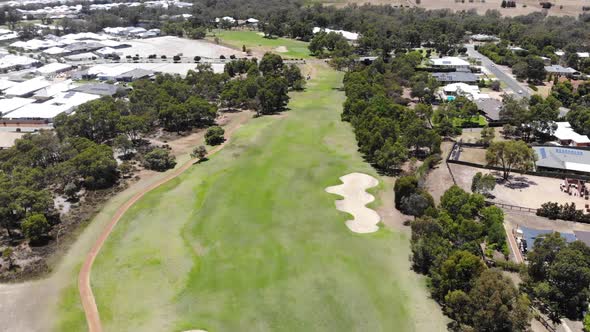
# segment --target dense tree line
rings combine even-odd
[[[555,122],[559,117],[559,108],[563,105],[558,99],[551,95],[544,99],[538,95],[534,95],[529,99],[518,99],[507,95],[503,97],[503,102],[499,112],[501,120],[507,121],[507,125],[503,127],[505,135],[521,137],[524,141],[531,141],[535,139],[543,140],[549,138],[554,132],[556,128]]]
[[[402,95],[404,86],[427,85],[431,81],[429,76],[414,71],[415,65],[420,62],[421,56],[415,52],[405,55],[401,55],[387,63],[379,59],[369,66],[360,64],[345,75],[344,82],[345,93],[347,97],[342,116],[343,120],[348,121],[352,124],[356,135],[360,150],[368,161],[384,172],[389,173],[398,169],[407,160],[410,155],[423,156],[440,152],[440,136],[429,125],[431,113],[419,111],[423,108],[411,109],[404,106],[406,102]]]
[[[135,159],[146,168],[161,171],[174,167],[176,163],[168,148],[153,146],[144,136],[161,130],[180,133],[213,125],[217,114],[217,107],[232,100],[225,97],[236,83],[252,79],[255,87],[251,98],[244,107],[258,110],[260,114],[269,114],[283,110],[288,100],[287,92],[291,89],[302,89],[304,84],[298,67],[284,64],[280,57],[268,54],[259,63],[255,60],[242,60],[228,63],[228,68],[235,68],[229,73],[216,74],[207,65],[199,65],[196,70],[190,70],[184,78],[177,75],[158,75],[153,81],[141,80],[133,83],[133,89],[124,97],[105,97],[80,105],[72,115],[60,114],[54,120],[55,131],[42,131],[37,134],[28,134],[19,139],[12,148],[0,151],[0,225],[10,239],[18,239],[25,236],[34,243],[47,239],[53,225],[59,223],[59,214],[55,206],[54,197],[61,196],[72,201],[78,200],[81,193],[113,187],[120,178],[133,168],[129,160]],[[213,145],[223,142],[225,133],[221,127],[213,127],[206,134],[207,143]],[[204,157],[206,149],[197,154]]]
[[[590,293],[590,248],[580,241],[568,243],[556,232],[536,239],[532,250],[527,255],[529,263],[524,288],[533,298],[538,300],[542,303],[541,308],[549,314],[552,319],[557,320],[562,317],[567,317],[573,319],[581,319],[583,314],[587,310]]]
[[[479,194],[469,194],[455,185],[443,194],[438,208],[429,208],[423,217],[411,222],[412,234],[411,241],[412,261],[415,271],[430,276],[430,286],[433,298],[443,306],[443,312],[454,320],[449,325],[450,329],[456,331],[474,330],[479,331],[526,331],[531,317],[529,309],[530,302],[527,296],[519,291],[513,283],[498,270],[488,268],[482,259],[481,243],[485,243],[486,251],[497,250],[506,253],[507,249],[503,221],[503,211],[495,206],[485,206],[484,197]]]
[[[22,235],[33,241],[38,241],[48,234],[50,226],[59,222],[59,214],[54,206],[53,195],[75,196],[82,187],[88,190],[105,188],[114,184],[118,178],[117,165],[111,146],[96,143],[84,137],[69,137],[62,140],[52,131],[42,131],[37,134],[28,134],[19,139],[13,147],[5,150],[0,150],[0,221],[9,238],[17,239]]]
[[[231,62],[226,65],[225,70],[228,76],[234,78],[225,85],[221,93],[221,100],[222,106],[229,108],[244,109],[252,109],[256,110],[258,114],[271,114],[282,111],[288,103],[289,97],[287,93],[290,90],[303,90],[305,82],[298,67],[293,64],[288,65],[283,63],[282,59],[279,55],[268,53],[258,63],[256,59],[242,59]]]

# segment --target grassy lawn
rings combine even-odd
[[[244,45],[251,50],[263,52],[272,51],[287,58],[309,58],[310,56],[308,48],[308,43],[287,38],[277,38],[271,39],[265,38],[256,31],[230,30],[214,30],[214,36],[209,38],[212,39],[217,36],[222,43],[241,50],[243,44]],[[286,52],[280,52],[276,50],[280,47],[286,47]]]
[[[468,125],[469,123],[470,122],[476,124],[480,126],[484,126],[488,124],[488,123],[484,116],[480,115],[476,116],[475,116],[470,119],[456,118],[453,119],[453,125],[456,127],[461,127],[464,125]]]
[[[372,234],[362,235],[351,233],[344,223],[348,216],[336,210],[333,202],[340,197],[324,192],[325,187],[340,184],[338,177],[354,171],[377,175],[359,156],[351,127],[339,120],[344,94],[336,88],[341,86],[342,74],[318,64],[318,78],[309,82],[307,91],[291,95],[290,110],[283,115],[254,119],[237,131],[231,142],[208,161],[197,165],[172,182],[145,196],[124,216],[98,257],[93,270],[92,283],[105,331],[179,331],[202,328],[211,332],[226,331],[446,331],[446,322],[436,305],[430,300],[423,281],[409,269],[409,240],[404,234],[384,229]],[[68,289],[62,298],[56,331],[84,331],[86,327],[75,290]],[[382,183],[376,190],[392,190],[391,184]]]

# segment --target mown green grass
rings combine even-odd
[[[454,118],[453,121],[453,125],[456,127],[461,127],[469,125],[470,123],[473,124],[480,126],[484,126],[488,124],[488,123],[485,117],[481,115],[476,115],[478,116],[471,117],[470,119],[462,118]]]
[[[324,192],[325,187],[341,183],[337,178],[354,170],[378,176],[359,156],[351,128],[339,120],[344,95],[339,89],[343,74],[322,67],[305,92],[292,95],[290,110],[282,116],[257,118],[241,128],[226,147],[208,161],[197,165],[172,182],[145,196],[124,216],[98,257],[93,269],[92,283],[105,331],[178,331],[201,328],[211,332],[224,331],[445,331],[445,322],[439,310],[427,297],[424,284],[408,267],[409,244],[406,235],[385,229],[366,235],[352,234],[343,223],[349,216],[335,209],[334,201],[340,197]],[[85,329],[79,308],[62,305],[61,326],[80,331]]]
[[[307,42],[299,41],[287,38],[265,38],[256,31],[238,30],[214,30],[214,36],[220,39],[220,42],[241,50],[244,44],[248,49],[264,51],[272,51],[287,58],[309,58],[310,54]],[[276,52],[275,49],[281,46],[287,47],[287,52]]]

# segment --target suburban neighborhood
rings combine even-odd
[[[140,1],[19,0],[0,3],[0,330],[5,331],[453,331],[590,332],[590,6],[582,0],[556,2],[514,1],[343,1],[314,0]]]

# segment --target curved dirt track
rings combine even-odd
[[[85,314],[89,332],[102,332],[102,327],[99,314],[94,295],[91,288],[90,279],[92,266],[102,247],[118,222],[128,209],[146,194],[180,175],[191,167],[194,163],[198,161],[198,158],[189,160],[166,176],[158,181],[152,184],[144,191],[140,191],[119,207],[87,255],[80,271],[78,279],[78,287],[82,304]],[[229,142],[229,138],[234,131],[240,127],[239,125],[226,132],[226,141],[207,152],[207,156],[210,156],[221,149]]]
[[[339,178],[342,182],[342,185],[332,186],[324,190],[329,193],[337,194],[345,198],[336,202],[336,208],[341,211],[351,213],[354,217],[354,219],[346,221],[346,225],[352,232],[359,233],[369,233],[376,232],[379,228],[377,225],[381,219],[378,213],[374,210],[366,207],[366,204],[374,201],[374,196],[366,192],[366,189],[374,187],[378,185],[378,180],[369,175],[361,173],[351,173]]]

